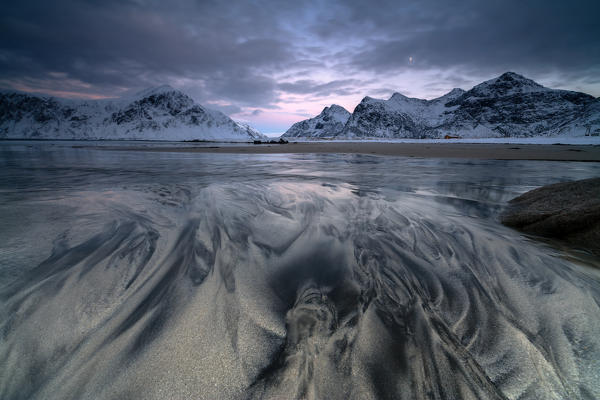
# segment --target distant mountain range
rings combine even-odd
[[[236,122],[220,112],[208,109],[196,103],[187,95],[168,86],[161,86],[145,90],[134,95],[117,99],[97,100],[71,100],[20,93],[0,93],[0,138],[31,139],[74,139],[83,140],[103,139],[126,140],[180,140],[245,141],[267,137],[248,125]]]
[[[328,106],[316,117],[296,123],[282,137],[289,137],[349,139],[372,138],[442,138],[447,136],[470,138],[556,136],[579,136],[600,134],[600,99],[587,94],[564,90],[550,89],[513,72],[508,72],[496,78],[486,81],[467,91],[455,89],[441,97],[431,100],[410,98],[396,92],[387,100],[366,97],[355,107],[353,114],[336,105]]]

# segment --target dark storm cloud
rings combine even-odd
[[[262,105],[266,106],[277,100],[275,89],[276,84],[275,80],[269,77],[250,72],[243,68],[239,69],[233,68],[229,71],[221,71],[210,75],[210,78],[205,80],[205,90],[207,91],[205,97],[210,95],[217,96],[229,101],[235,101],[241,104],[248,105]]]
[[[421,1],[418,6],[396,7],[398,19],[383,7],[356,8],[353,17],[374,39],[367,41],[365,46],[353,55],[351,64],[357,69],[387,72],[410,67],[417,68],[440,68],[461,67],[466,70],[495,73],[514,69],[531,73],[558,72],[570,77],[600,72],[600,24],[597,19],[600,14],[600,1],[535,1],[443,2]],[[413,57],[413,64],[409,65],[409,57]]]
[[[58,1],[3,2],[0,6],[0,87],[24,87],[47,92],[55,90],[103,95],[117,95],[123,91],[167,83],[190,90],[199,100],[219,104],[230,111],[247,107],[276,108],[284,93],[302,96],[311,101],[319,97],[350,96],[390,86],[390,91],[397,89],[395,77],[406,71],[422,71],[421,82],[412,90],[441,91],[449,85],[464,87],[474,76],[490,78],[509,69],[536,78],[553,73],[553,84],[590,91],[600,86],[596,81],[600,73],[600,2],[587,0],[574,2],[560,1],[391,1],[365,0],[284,2],[272,0],[239,1],[183,0],[165,2],[140,0],[120,1]]]
[[[92,85],[92,90],[111,91],[118,87],[146,87],[175,78],[198,79],[206,82],[205,95],[228,98],[238,98],[242,101],[269,102],[273,100],[273,82],[260,74],[282,68],[293,59],[293,47],[273,34],[268,37],[254,37],[261,28],[254,25],[258,20],[244,22],[244,18],[230,15],[236,22],[227,19],[229,12],[217,3],[213,4],[214,8],[207,7],[205,1],[198,5],[184,3],[167,11],[159,9],[161,4],[84,2],[55,1],[4,6],[0,24],[0,76],[4,79],[53,79],[51,73],[60,72],[73,79]],[[191,7],[192,15],[186,15],[186,7]]]

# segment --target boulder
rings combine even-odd
[[[584,180],[554,184],[542,187],[528,192],[510,201],[509,206],[501,216],[501,223],[526,233],[565,241],[574,246],[587,249],[596,255],[600,255],[600,178],[593,178]]]

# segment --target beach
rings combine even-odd
[[[325,143],[258,145],[205,143],[0,141],[0,304],[1,399],[219,399],[310,398],[314,399],[457,398],[471,399],[542,398],[599,398],[600,276],[596,258],[582,249],[565,249],[503,225],[500,218],[510,200],[541,186],[600,177],[600,163],[588,162],[474,159],[514,156],[560,159],[597,156],[597,147],[475,144]],[[393,155],[343,154],[364,151]],[[263,154],[295,151],[302,154]]]
[[[407,143],[363,142],[292,142],[287,144],[262,144],[258,145],[246,144],[222,146],[218,144],[203,146],[138,146],[134,144],[130,146],[112,146],[92,147],[108,150],[197,153],[259,154],[362,154],[425,158],[465,158],[483,160],[535,160],[558,161],[581,161],[596,162],[600,161],[600,145],[533,144],[497,143]]]

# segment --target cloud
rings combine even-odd
[[[197,7],[191,2],[185,5],[193,8],[192,15],[186,15],[183,2],[169,10],[162,10],[160,3],[154,7],[144,7],[131,3],[117,3],[58,1],[54,3],[39,2],[35,5],[13,5],[6,7],[0,20],[0,77],[4,79],[35,79],[62,84],[61,77],[52,76],[50,72],[61,72],[65,78],[89,83],[91,90],[106,93],[118,91],[122,88],[142,88],[182,77],[205,82],[208,90],[217,97],[228,98],[240,96],[242,101],[274,101],[274,95],[265,93],[274,89],[274,85],[264,73],[284,69],[293,58],[293,45],[277,39],[277,27],[266,37],[251,37],[261,29],[234,14],[236,29],[231,29],[232,21],[227,20],[227,13],[219,2],[213,10],[203,2]]]
[[[554,0],[459,1],[341,0],[310,0],[292,3],[273,0],[242,1],[182,0],[163,2],[156,0],[63,0],[49,1],[34,0],[25,2],[3,2],[0,14],[0,86],[47,93],[93,98],[119,95],[124,92],[166,83],[186,91],[202,102],[217,104],[225,112],[252,116],[254,110],[262,110],[261,121],[278,118],[274,110],[285,109],[291,116],[298,109],[313,110],[333,100],[351,108],[365,95],[391,94],[396,91],[419,97],[436,97],[456,86],[465,88],[511,69],[543,83],[600,95],[600,26],[597,22],[600,5],[596,0],[569,2]]]
[[[243,110],[239,106],[231,104],[221,104],[213,102],[205,102],[205,106],[211,109],[219,111],[227,115],[230,115],[239,113]]]
[[[425,14],[417,12],[417,25],[404,18],[395,26],[388,23],[388,18],[372,12],[369,16],[377,27],[369,44],[353,55],[351,63],[357,70],[368,70],[387,73],[410,68],[452,68],[461,67],[466,73],[472,70],[488,73],[496,73],[514,69],[536,74],[554,71],[571,72],[577,74],[589,74],[589,65],[594,66],[596,71],[600,71],[600,42],[596,38],[600,37],[600,27],[596,17],[600,12],[600,3],[583,1],[574,3],[558,1],[535,1],[521,2],[509,0],[501,2],[462,2],[459,7],[453,2],[436,3],[436,7],[429,1],[421,2],[422,6],[435,11]],[[407,61],[412,56],[415,64],[411,67]]]
[[[262,106],[271,104],[277,100],[277,96],[275,92],[276,83],[275,80],[269,77],[249,72],[242,68],[237,74],[220,72],[212,75],[204,81],[206,91],[208,92],[209,96],[219,96],[227,100],[236,102],[243,105],[252,106]]]
[[[282,82],[277,85],[278,89],[287,93],[298,94],[310,94],[314,96],[320,96],[325,97],[333,95],[338,95],[343,96],[357,93],[357,88],[363,87],[363,82],[354,79],[338,80],[331,81],[326,83],[322,83],[307,79],[290,82]]]

